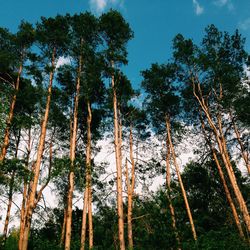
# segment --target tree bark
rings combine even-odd
[[[84,250],[86,237],[86,231],[87,211],[88,213],[89,234],[89,249],[93,249],[93,229],[92,208],[92,202],[91,181],[91,130],[92,114],[91,105],[89,101],[87,103],[88,112],[87,123],[87,135],[86,156],[86,186],[84,196],[84,204],[82,220],[82,224],[81,243],[81,250]]]
[[[66,211],[66,207],[64,210],[64,214],[62,228],[60,242],[60,247],[62,247],[64,243],[65,238],[65,234],[66,220],[66,213],[67,215]]]
[[[44,148],[46,133],[50,107],[52,90],[53,79],[54,75],[55,61],[55,57],[56,49],[54,48],[53,50],[51,63],[52,69],[50,73],[49,83],[47,93],[47,98],[45,112],[42,122],[41,127],[41,131],[39,143],[37,153],[36,161],[34,167],[34,173],[33,171],[34,176],[33,181],[27,202],[27,204],[25,216],[25,222],[24,229],[22,246],[22,250],[27,250],[28,246],[28,240],[31,222],[33,211],[35,208],[35,197],[39,178],[40,172],[40,165],[41,165]]]
[[[4,160],[6,156],[7,151],[9,144],[10,129],[13,118],[17,95],[18,91],[19,91],[20,79],[22,72],[23,67],[23,63],[22,61],[19,67],[17,78],[17,80],[15,84],[15,91],[11,102],[9,114],[6,122],[6,126],[4,136],[3,144],[1,148],[0,161],[0,162]]]
[[[233,126],[237,141],[238,141],[240,148],[242,157],[245,163],[248,173],[249,175],[250,173],[250,162],[248,158],[248,154],[244,148],[244,146],[242,142],[240,133],[237,127],[233,117],[232,114],[231,110],[230,113],[230,117],[232,121]]]
[[[247,228],[248,232],[250,232],[250,219],[248,210],[245,201],[239,188],[237,182],[233,169],[227,148],[226,142],[222,128],[221,116],[220,111],[217,115],[217,120],[218,130],[209,112],[209,109],[202,95],[200,84],[199,81],[197,85],[199,92],[200,97],[197,95],[196,90],[196,84],[194,80],[194,78],[192,78],[193,89],[193,93],[199,104],[207,119],[209,125],[212,130],[214,135],[216,139],[219,150],[222,157],[223,162],[225,166],[235,195],[241,212],[242,212],[243,218]]]
[[[166,191],[167,197],[169,204],[169,208],[171,216],[172,226],[174,232],[178,250],[181,250],[181,244],[179,235],[176,224],[175,210],[173,204],[172,205],[171,190],[171,176],[170,161],[171,157],[170,146],[167,137],[166,144],[166,150],[167,148],[166,155]]]
[[[217,156],[216,151],[213,147],[211,142],[208,137],[205,130],[205,126],[204,121],[201,114],[200,113],[200,118],[202,127],[202,131],[205,139],[211,151],[216,164],[221,181],[225,192],[226,197],[233,214],[234,220],[240,235],[243,239],[245,238],[241,224],[239,219],[239,215],[238,214],[232,198],[228,187],[224,175],[223,171]]]
[[[112,74],[111,81],[113,93],[113,100],[114,130],[114,136],[115,156],[116,160],[117,180],[117,200],[118,222],[118,227],[120,250],[125,250],[124,229],[123,207],[122,190],[122,165],[121,144],[121,129],[119,125],[120,117],[119,119],[118,110],[117,96],[115,83],[114,74]],[[114,65],[112,62],[112,66],[114,69]]]
[[[76,143],[77,132],[78,114],[78,109],[80,90],[80,78],[82,70],[82,57],[80,54],[79,58],[78,73],[76,87],[76,91],[74,103],[73,122],[72,134],[70,146],[70,159],[71,163],[69,177],[69,186],[67,204],[67,214],[66,225],[65,246],[65,250],[70,250],[71,236],[72,213],[72,205],[74,186],[74,163],[75,159]],[[81,39],[81,45],[83,41]]]
[[[196,241],[197,240],[197,236],[196,232],[195,227],[192,216],[191,209],[190,209],[186,193],[182,180],[180,172],[178,163],[177,162],[174,147],[172,141],[171,134],[170,119],[167,115],[166,120],[166,127],[167,131],[168,139],[169,144],[172,157],[173,157],[173,161],[175,166],[176,172],[180,186],[184,200],[190,224],[194,240]]]

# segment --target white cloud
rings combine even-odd
[[[89,0],[89,4],[91,11],[96,13],[99,14],[103,12],[103,11],[109,7],[117,7],[115,6],[123,7],[124,0]]]
[[[193,0],[193,4],[195,11],[196,15],[200,15],[204,12],[204,8],[201,6],[197,0]]]
[[[219,7],[227,7],[229,11],[230,9],[230,11],[234,10],[234,6],[231,0],[216,0],[212,3],[216,6]]]
[[[58,62],[57,60],[56,68],[60,68],[59,67],[66,64],[70,64],[70,58],[68,57],[59,57]]]
[[[243,21],[239,22],[239,25],[238,25],[240,29],[245,30],[246,30],[250,29],[250,17],[248,18]]]

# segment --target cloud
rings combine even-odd
[[[204,12],[204,8],[201,6],[197,0],[193,0],[193,4],[195,11],[196,15],[200,15]]]
[[[212,3],[216,6],[219,7],[227,7],[229,11],[230,9],[230,11],[234,10],[234,6],[231,0],[216,0]]]
[[[70,57],[59,57],[58,62],[57,60],[56,68],[58,68],[63,65],[68,64],[70,64],[71,60],[70,62]]]
[[[245,30],[246,30],[250,29],[250,17],[246,19],[238,23],[240,24],[238,25],[240,29]]]
[[[89,5],[92,12],[94,12],[98,14],[102,13],[103,11],[109,7],[123,7],[124,0],[89,0]]]

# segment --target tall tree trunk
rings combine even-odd
[[[19,67],[17,78],[15,85],[15,91],[11,102],[9,114],[6,122],[6,126],[4,136],[3,144],[1,148],[0,161],[0,162],[4,160],[6,155],[9,144],[10,129],[13,118],[17,95],[18,91],[19,91],[20,79],[22,72],[23,67],[23,63],[22,61]]]
[[[20,215],[20,229],[18,245],[18,249],[21,250],[22,250],[22,245],[24,232],[25,220],[25,215],[27,199],[28,184],[27,177],[25,177],[23,178],[23,182],[24,188],[23,186],[22,203]],[[31,130],[29,127],[28,134],[28,141],[26,162],[25,166],[27,171],[28,169],[29,162],[31,150]]]
[[[129,142],[129,146],[131,167],[131,181],[128,172],[127,160],[126,159],[126,164],[127,178],[126,176],[127,181],[128,199],[127,217],[127,221],[128,229],[127,227],[128,233],[128,241],[129,249],[133,249],[133,230],[132,225],[133,205],[133,199],[135,184],[135,163],[133,153],[133,134],[132,129],[133,131],[132,123],[130,126]]]
[[[120,250],[125,250],[124,229],[123,206],[122,189],[122,170],[121,141],[120,134],[121,136],[121,129],[119,125],[120,117],[119,119],[118,110],[117,96],[115,82],[114,75],[113,73],[111,80],[113,92],[113,102],[114,122],[114,136],[115,156],[116,160],[117,180],[117,201],[118,221],[118,227]],[[113,63],[112,62],[112,67],[114,67]]]
[[[65,238],[65,234],[66,222],[66,214],[67,216],[66,207],[64,210],[64,214],[62,228],[60,242],[60,247],[62,247],[64,243]]]
[[[80,250],[84,250],[85,248],[86,233],[87,223],[87,218],[88,202],[88,198],[89,196],[87,184],[85,189],[84,196],[84,201],[82,217],[82,221],[81,236],[81,246]]]
[[[236,137],[237,140],[240,147],[242,157],[244,161],[247,168],[248,174],[250,174],[250,162],[249,160],[247,151],[244,148],[244,146],[242,142],[240,133],[238,129],[234,119],[232,115],[232,113],[230,110],[230,117],[232,121],[233,126]]]
[[[230,159],[229,154],[227,148],[226,142],[222,128],[222,124],[220,111],[217,115],[218,130],[209,112],[209,109],[202,95],[200,84],[199,82],[197,85],[200,97],[197,95],[196,88],[196,83],[194,82],[194,78],[192,78],[193,88],[193,93],[199,104],[207,119],[209,125],[212,130],[215,137],[222,159],[227,171],[228,176],[230,181],[239,206],[240,210],[242,213],[244,221],[247,227],[248,232],[250,232],[250,219],[248,210],[244,199],[238,185]]]
[[[73,125],[71,141],[70,146],[70,159],[71,163],[69,177],[69,186],[67,202],[67,214],[66,225],[65,246],[65,250],[70,250],[71,234],[72,214],[72,205],[74,186],[74,163],[75,159],[76,143],[77,132],[78,116],[78,107],[80,91],[80,78],[82,70],[82,57],[80,54],[79,58],[78,73],[76,87],[76,91],[74,103],[73,121]],[[82,44],[83,40],[81,38],[81,46]]]
[[[7,210],[5,222],[4,226],[3,235],[3,241],[5,241],[7,236],[8,229],[10,216],[11,212],[12,201],[13,195],[14,182],[15,176],[16,170],[12,171],[10,183],[9,187],[8,200]],[[19,146],[21,134],[21,130],[19,129],[16,142],[16,146],[15,159],[17,159]]]
[[[180,186],[184,200],[190,224],[194,240],[196,241],[197,240],[197,236],[193,220],[191,211],[189,205],[186,193],[182,180],[180,172],[178,163],[177,162],[174,147],[172,142],[171,133],[170,121],[170,117],[167,116],[166,119],[166,127],[167,131],[168,139],[169,144],[171,153],[173,160],[175,166],[176,172]]]
[[[91,181],[91,130],[92,114],[91,105],[89,101],[87,103],[88,114],[87,121],[87,135],[86,156],[86,185],[84,197],[84,204],[82,220],[82,224],[81,243],[81,250],[83,250],[85,246],[86,234],[86,229],[87,211],[88,213],[89,234],[89,249],[93,249],[93,229],[92,208],[92,202]]]
[[[48,86],[47,97],[45,112],[42,122],[41,127],[41,131],[40,138],[38,146],[37,155],[36,161],[34,166],[34,170],[33,175],[34,173],[33,181],[29,195],[27,203],[26,211],[25,216],[25,224],[23,238],[22,246],[22,250],[27,250],[28,244],[28,240],[31,222],[33,211],[35,208],[35,197],[39,178],[40,172],[40,165],[41,165],[44,148],[46,133],[47,125],[49,114],[51,100],[52,88],[54,73],[55,61],[55,57],[56,49],[54,48],[53,50],[51,63],[52,69],[50,73],[49,84]]]
[[[232,198],[224,176],[224,174],[215,150],[212,145],[211,141],[208,137],[205,130],[205,126],[204,121],[201,114],[200,113],[200,118],[202,127],[202,131],[205,139],[211,151],[216,164],[219,175],[225,192],[226,197],[233,214],[234,220],[240,235],[243,239],[245,238],[241,224],[239,218],[238,214],[236,209]]]
[[[167,193],[166,191],[167,197],[167,199],[169,203],[169,208],[171,216],[172,226],[177,244],[178,250],[182,249],[181,248],[181,244],[179,235],[176,224],[175,210],[173,204],[172,205],[171,190],[171,176],[170,161],[171,157],[170,146],[167,138],[166,143],[166,150],[167,148],[166,155],[166,185]]]

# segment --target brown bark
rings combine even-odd
[[[7,234],[9,223],[10,216],[12,203],[13,191],[14,181],[15,175],[15,171],[13,171],[11,177],[8,196],[8,201],[6,217],[4,226],[3,235],[3,241],[5,241],[7,236]]]
[[[8,229],[10,216],[12,203],[13,193],[14,184],[15,174],[16,172],[14,171],[16,170],[12,171],[10,182],[8,196],[8,201],[6,217],[4,225],[3,236],[3,241],[5,241],[7,236]],[[19,129],[16,143],[16,148],[15,157],[17,160],[19,144],[20,142],[21,132]]]
[[[192,78],[193,89],[193,93],[199,104],[207,119],[209,125],[212,130],[216,140],[222,159],[227,171],[228,176],[230,181],[240,209],[242,213],[244,221],[247,227],[248,232],[250,232],[250,219],[247,207],[245,201],[239,188],[237,182],[233,169],[227,148],[227,146],[222,127],[221,115],[220,112],[217,115],[217,120],[218,130],[209,112],[209,109],[202,95],[200,84],[199,81],[197,85],[199,93],[199,97],[196,91],[196,84],[194,80],[194,78]],[[222,88],[220,88],[220,98],[222,98]]]
[[[81,246],[80,250],[84,250],[85,248],[86,233],[87,223],[87,218],[88,202],[88,196],[89,198],[88,191],[88,187],[86,186],[84,194],[84,202],[83,209],[82,220],[81,237]]]
[[[219,175],[225,192],[226,197],[233,214],[234,220],[240,235],[243,239],[245,238],[241,224],[239,219],[239,215],[238,214],[232,198],[228,187],[224,175],[223,171],[217,156],[216,151],[213,147],[211,142],[208,137],[205,130],[205,126],[204,121],[202,117],[202,115],[200,115],[200,118],[202,127],[202,131],[206,141],[211,151],[216,164]]]
[[[166,155],[166,183],[167,193],[166,191],[168,201],[169,203],[169,208],[171,216],[172,226],[175,235],[176,243],[177,241],[178,250],[182,249],[180,248],[181,244],[179,235],[176,224],[175,210],[173,204],[172,205],[171,190],[171,176],[170,161],[171,157],[170,146],[167,138],[166,142],[166,146],[167,150]]]
[[[125,250],[124,229],[123,207],[122,190],[122,165],[121,144],[121,128],[119,124],[120,119],[118,113],[118,109],[117,96],[115,82],[114,76],[113,74],[111,80],[113,92],[113,102],[114,122],[114,136],[115,156],[116,160],[117,180],[117,201],[118,221],[118,227],[120,250]],[[112,67],[114,67],[113,63],[112,62]]]
[[[17,78],[15,85],[15,91],[11,102],[9,114],[6,122],[6,126],[4,136],[3,144],[1,147],[0,161],[3,161],[5,158],[9,144],[10,129],[13,118],[17,95],[18,91],[19,91],[20,79],[22,72],[23,67],[23,63],[22,61],[19,67]]]
[[[23,235],[22,250],[27,250],[28,244],[28,240],[31,222],[33,211],[35,208],[35,197],[39,178],[40,170],[40,165],[41,165],[44,148],[46,133],[47,125],[49,114],[51,98],[52,91],[53,77],[54,77],[55,57],[56,49],[54,48],[52,55],[51,65],[53,69],[50,73],[49,86],[48,84],[47,98],[45,112],[42,122],[41,127],[41,131],[40,138],[38,146],[37,155],[36,161],[34,166],[34,170],[33,175],[34,173],[33,181],[27,202],[27,204],[25,216],[25,223]]]
[[[73,122],[72,134],[70,146],[70,159],[71,163],[69,177],[69,185],[67,201],[67,214],[66,225],[65,246],[65,250],[70,250],[71,234],[72,214],[72,205],[74,186],[74,163],[75,159],[76,141],[77,133],[78,113],[78,109],[80,90],[80,77],[82,70],[82,56],[79,56],[78,74],[77,79],[76,88],[76,92],[74,101]],[[81,45],[83,41],[81,39]]]
[[[170,118],[168,117],[166,117],[166,125],[168,140],[170,148],[171,153],[173,160],[175,166],[176,172],[180,186],[185,204],[191,228],[194,240],[196,241],[197,240],[197,236],[196,232],[195,227],[192,216],[191,209],[190,209],[186,193],[182,180],[180,172],[178,163],[177,162],[174,147],[172,141],[171,135]]]
[[[88,112],[87,123],[87,135],[86,156],[86,187],[84,197],[84,204],[82,220],[82,224],[81,243],[81,250],[83,250],[85,246],[86,234],[86,227],[87,213],[88,211],[88,215],[89,235],[89,249],[93,249],[93,228],[92,209],[92,205],[91,174],[91,130],[92,114],[91,105],[89,101],[87,103]]]
[[[126,178],[127,186],[128,198],[127,217],[127,221],[128,229],[127,227],[128,237],[128,243],[129,249],[133,249],[133,229],[132,225],[133,205],[133,199],[135,184],[135,163],[133,153],[133,135],[132,130],[133,128],[131,123],[130,127],[129,140],[129,148],[130,156],[131,170],[130,177],[128,168],[127,159],[126,160]]]
[[[66,222],[66,217],[67,213],[66,212],[66,207],[64,210],[64,216],[63,221],[61,234],[60,243],[60,247],[62,247],[64,243],[65,238],[65,234]]]
[[[238,141],[240,148],[242,157],[245,163],[248,173],[249,175],[250,173],[250,162],[248,158],[248,154],[244,148],[244,146],[242,142],[240,133],[238,129],[234,119],[232,115],[232,113],[230,110],[230,117],[232,121],[233,126],[237,141]]]

